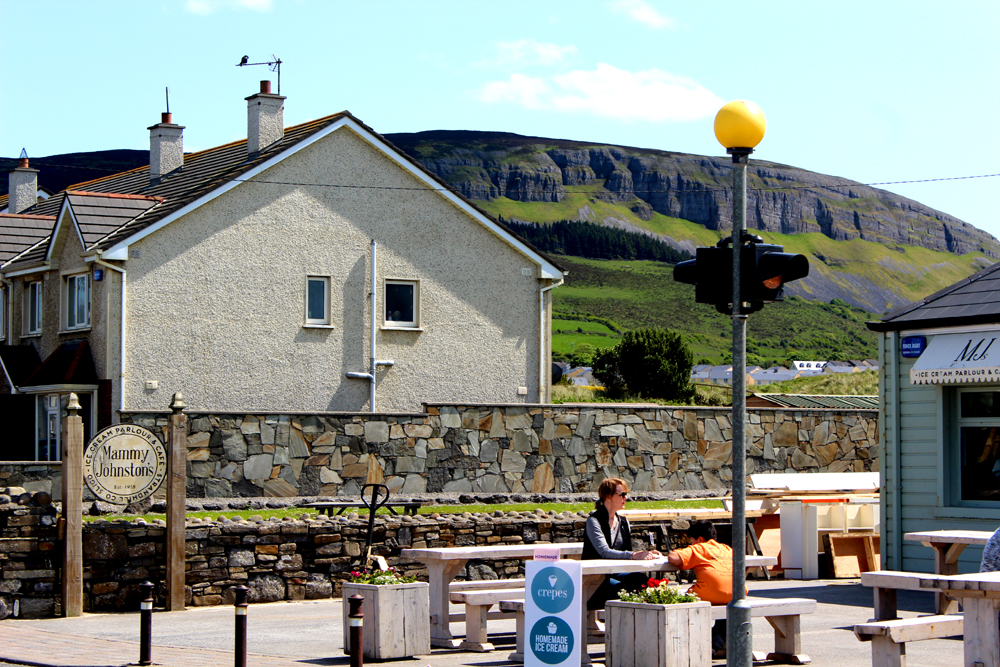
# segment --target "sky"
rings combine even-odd
[[[349,0],[0,0],[0,60],[5,64],[0,99],[0,156],[16,157],[24,147],[30,157],[111,149],[149,149],[149,126],[159,121],[167,95],[174,122],[183,125],[186,152],[246,138],[246,97],[258,91],[260,79],[278,79],[267,66],[235,67],[244,54],[252,64],[280,58],[286,126],[347,109],[381,134],[442,129],[496,131],[724,157],[713,131],[714,115],[727,100],[748,99],[762,107],[768,131],[752,157],[872,184],[914,180],[880,187],[918,201],[1000,237],[1000,217],[994,211],[1000,171],[997,161],[1000,57],[995,31],[1000,21],[1000,2],[969,0],[954,2],[894,1],[564,0]]]

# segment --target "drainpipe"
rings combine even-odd
[[[99,258],[94,259],[94,263],[117,272],[121,274],[121,299],[120,328],[120,346],[119,377],[120,399],[119,412],[123,412],[125,408],[125,354],[126,348],[125,343],[126,289],[126,273],[125,269],[115,266]]]
[[[376,360],[376,319],[377,313],[376,284],[376,241],[371,239],[371,274],[370,303],[370,360],[369,373],[353,372],[347,372],[346,377],[352,379],[368,379],[370,386],[370,412],[375,413],[375,402],[376,372],[378,366],[394,366],[394,360]]]
[[[540,335],[539,358],[538,397],[538,402],[542,403],[545,390],[546,366],[546,360],[549,356],[545,354],[545,293],[563,284],[564,280],[560,278],[558,281],[546,287],[541,288],[539,292],[539,302],[540,310],[539,331]]]

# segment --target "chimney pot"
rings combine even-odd
[[[18,162],[18,167],[8,173],[8,212],[14,214],[20,213],[34,206],[37,202],[37,178],[38,170],[29,168],[29,162],[26,150],[22,149]]]
[[[183,133],[184,127],[172,123],[172,114],[168,112],[161,112],[161,123],[149,127],[150,133],[150,182],[154,185],[159,183],[162,177],[183,166]]]
[[[270,81],[260,81],[260,92],[246,98],[248,105],[248,118],[247,149],[248,157],[253,158],[266,148],[281,140],[284,134],[283,113],[283,104],[285,97],[271,93]]]

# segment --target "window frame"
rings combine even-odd
[[[420,281],[415,279],[387,277],[383,279],[382,296],[382,318],[381,329],[412,331],[422,331],[421,316]],[[388,288],[392,285],[407,285],[412,286],[413,290],[412,300],[413,320],[387,320],[388,298]]]
[[[92,301],[93,281],[90,272],[80,272],[64,276],[63,322],[65,331],[76,331],[90,329],[92,325]],[[71,314],[75,318],[79,318],[79,301],[80,283],[82,279],[86,281],[85,311],[83,320],[70,324]]]
[[[42,334],[42,320],[43,280],[25,281],[23,304],[23,330],[25,336],[33,336]],[[32,328],[31,323],[34,316],[36,326]]]
[[[307,275],[305,285],[305,298],[304,327],[327,328],[332,328],[331,311],[331,280],[330,276],[317,275]],[[310,311],[311,285],[315,282],[320,282],[323,286],[323,306],[324,318],[310,318]]]
[[[963,464],[963,428],[1000,428],[1000,415],[993,417],[962,417],[962,395],[973,393],[993,393],[1000,400],[1000,385],[972,385],[958,387],[946,393],[944,409],[948,422],[946,429],[949,445],[945,454],[946,473],[944,474],[946,506],[954,509],[977,510],[990,509],[995,510],[1000,508],[1000,500],[963,499],[963,475],[965,468]]]

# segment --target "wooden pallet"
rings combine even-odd
[[[831,574],[835,578],[858,578],[862,572],[876,571],[880,570],[880,537],[878,533],[872,532],[850,532],[848,533],[827,533],[823,535],[824,549]]]

